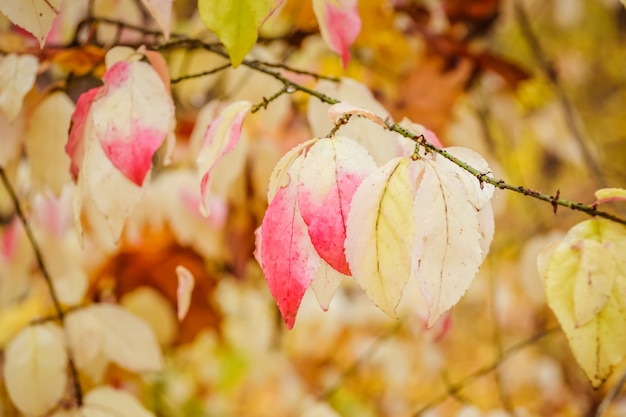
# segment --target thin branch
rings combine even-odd
[[[605,413],[608,408],[610,404],[617,396],[621,392],[623,388],[626,383],[626,370],[622,375],[619,380],[611,389],[606,395],[603,399],[598,408],[595,414],[595,417],[601,417]]]
[[[3,167],[0,167],[0,178],[9,195],[10,198],[13,203],[16,213],[22,224],[29,242],[35,255],[36,261],[41,272],[50,294],[56,314],[60,322],[64,325],[65,315],[60,302],[50,274],[44,262],[42,254],[38,244],[35,239],[34,235],[20,203],[14,188],[11,184]],[[76,400],[79,406],[82,405],[83,398],[82,391],[78,378],[78,374],[72,353],[68,347],[68,361],[75,392]]]
[[[454,384],[450,384],[447,392],[443,393],[430,401],[412,415],[418,417],[430,409],[442,403],[450,397],[455,396],[466,387],[478,379],[493,371],[516,352],[537,342],[547,336],[556,332],[561,328],[555,327],[544,331],[526,340],[514,345],[502,353],[496,361],[484,366],[475,372],[467,376]]]
[[[526,13],[522,6],[516,1],[514,4],[515,13],[522,35],[526,41],[541,69],[549,81],[560,102],[565,118],[566,123],[570,132],[576,141],[582,153],[588,168],[598,183],[602,187],[606,187],[606,183],[598,162],[589,147],[587,143],[573,106],[566,94],[561,84],[556,71],[547,58],[539,40],[533,30]]]
[[[284,64],[278,63],[269,63],[261,61],[256,60],[250,61],[262,65],[269,68],[280,68],[292,73],[310,76],[316,79],[322,79],[331,81],[336,82],[341,82],[340,78],[332,76],[327,76],[312,72],[304,70],[297,69]]]
[[[199,78],[201,77],[215,74],[231,67],[231,63],[228,63],[210,70],[198,73],[184,75],[170,80],[170,84],[176,84],[183,81],[191,79]]]
[[[266,109],[269,104],[281,96],[288,93],[293,92],[293,90],[288,88],[289,87],[284,87],[278,91],[274,94],[268,98],[264,97],[263,98],[262,102],[255,104],[251,109],[251,113],[255,113],[261,109]]]
[[[337,381],[330,387],[325,390],[319,397],[320,400],[326,399],[333,395],[342,385],[346,379],[355,373],[361,366],[366,361],[371,357],[382,343],[388,339],[398,331],[399,331],[403,324],[403,320],[398,320],[394,325],[389,328],[376,339],[361,356],[354,361],[339,377]]]
[[[488,183],[500,189],[512,191],[549,203],[554,209],[555,213],[558,206],[566,207],[572,210],[583,212],[591,216],[604,218],[626,226],[626,219],[598,209],[594,206],[575,202],[560,198],[560,190],[554,195],[544,194],[523,186],[516,186],[508,183],[502,179],[498,179],[476,169],[442,149],[437,147],[425,140],[423,136],[417,135],[409,130],[389,120],[384,120],[388,129],[414,141],[421,146],[444,157],[476,177],[480,183]],[[269,68],[255,60],[243,60],[242,65],[270,76],[281,82],[285,88],[303,92],[318,99],[323,102],[331,105],[339,103],[340,101],[320,92],[289,80],[280,73]],[[200,48],[229,59],[229,55],[221,45],[208,44],[196,39],[188,39],[178,39],[154,47],[158,50],[164,50],[184,47],[189,48]]]

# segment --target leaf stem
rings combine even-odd
[[[34,253],[37,264],[41,272],[50,294],[56,315],[63,326],[66,318],[60,302],[50,274],[46,266],[39,246],[35,238],[29,222],[26,217],[15,190],[11,184],[3,167],[0,167],[0,178],[12,201],[17,215],[21,222],[25,231],[27,238]],[[68,348],[68,362],[74,388],[75,395],[78,406],[81,406],[83,402],[83,395],[81,386],[78,378],[78,374],[71,350]]]

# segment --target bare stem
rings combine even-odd
[[[598,183],[601,187],[606,187],[606,183],[599,165],[587,143],[575,111],[574,107],[565,92],[555,69],[548,60],[539,40],[534,32],[527,15],[522,6],[516,1],[514,5],[517,20],[522,34],[533,54],[540,68],[549,81],[553,90],[557,96],[561,105],[567,126],[582,153],[588,168]]]
[[[278,91],[274,94],[268,98],[263,97],[263,101],[259,103],[254,105],[251,109],[251,113],[255,113],[261,109],[266,109],[267,107],[270,103],[278,98],[283,95],[289,93],[290,90],[286,87],[284,87]]]
[[[210,70],[198,73],[184,75],[170,80],[170,84],[176,84],[183,81],[202,77],[215,74],[231,67],[231,63],[228,63]]]
[[[497,369],[500,365],[518,351],[535,343],[547,336],[556,332],[559,328],[554,328],[545,330],[538,334],[526,340],[514,345],[508,349],[502,352],[494,362],[484,366],[473,373],[467,376],[456,383],[449,385],[447,391],[436,397],[416,411],[413,416],[418,417],[430,409],[442,403],[452,396],[456,396],[462,390],[478,379]]]
[[[39,246],[35,239],[34,235],[20,203],[16,193],[8,178],[4,168],[0,167],[0,178],[7,191],[14,206],[16,213],[22,224],[35,256],[37,264],[41,272],[50,294],[56,315],[61,324],[64,325],[65,319],[65,314],[63,310],[50,275],[45,263]],[[82,389],[79,382],[77,369],[72,354],[68,347],[68,362],[74,387],[74,391],[78,405],[82,405],[83,399]]]

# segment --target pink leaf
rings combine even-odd
[[[375,162],[363,147],[351,139],[341,137],[320,139],[312,146],[307,154],[302,168],[298,190],[298,204],[303,219],[307,225],[310,238],[319,255],[334,269],[346,275],[350,275],[350,271],[343,248],[346,237],[346,224],[353,194],[366,176],[376,168]]]
[[[103,77],[105,85],[102,92],[93,101],[91,112],[94,134],[99,140],[105,153],[115,167],[134,183],[141,186],[146,175],[150,169],[153,156],[173,127],[174,106],[170,95],[155,70],[148,63],[137,61],[133,62],[119,61],[109,68]]]
[[[267,210],[263,219],[261,231],[257,238],[257,242],[262,244],[262,248],[257,251],[270,291],[276,300],[284,321],[290,330],[293,326],[303,295],[315,277],[320,264],[320,259],[315,250],[308,235],[306,225],[299,212],[297,201],[297,181],[304,157],[298,157],[292,164],[288,170],[291,180],[286,186],[278,189]]]
[[[85,128],[92,105],[99,92],[103,90],[103,86],[91,89],[80,95],[75,109],[71,119],[71,124],[68,141],[65,147],[65,150],[71,160],[70,171],[75,180],[78,176],[84,155]]]
[[[223,109],[220,115],[207,127],[203,143],[196,160],[201,178],[201,209],[204,215],[208,215],[209,203],[210,175],[217,162],[226,154],[232,151],[236,146],[241,135],[243,122],[251,107],[251,103],[247,101],[239,101],[229,105]]]
[[[626,201],[626,189],[616,188],[604,188],[596,191],[595,195],[597,199],[593,204],[594,205],[602,204],[604,203],[618,201]]]
[[[340,55],[342,59],[342,63],[345,69],[349,61],[350,57],[349,48],[356,39],[361,29],[361,20],[358,13],[358,4],[356,0],[313,0],[314,11],[319,24],[322,37],[332,50]]]

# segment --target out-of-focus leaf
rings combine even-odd
[[[170,35],[170,30],[172,6],[173,0],[141,0],[143,4],[155,20],[161,29],[163,33],[165,40],[168,40]]]
[[[61,399],[66,389],[67,377],[67,352],[62,328],[58,324],[47,323],[42,325],[28,326],[22,330],[8,346],[5,353],[5,358],[3,371],[8,393],[14,405],[22,412],[28,415],[41,415],[51,410]]]
[[[93,389],[86,394],[83,400],[83,404],[80,408],[68,410],[62,410],[53,414],[52,417],[154,417],[153,413],[143,407],[143,405],[133,396],[128,392],[108,386],[100,386]]]
[[[44,99],[33,112],[29,120],[25,134],[25,142],[33,184],[40,190],[48,188],[57,195],[61,194],[62,187],[71,180],[69,169],[70,165],[70,160],[63,149],[68,137],[71,116],[74,110],[74,105],[70,98],[63,92],[55,92]]]
[[[544,283],[548,305],[553,310],[561,325],[576,359],[594,387],[598,387],[610,376],[614,369],[626,356],[626,335],[621,331],[626,325],[626,247],[626,232],[623,226],[606,220],[586,220],[573,227],[559,243],[551,246],[539,257],[538,264]]]
[[[361,21],[358,10],[358,4],[357,0],[313,0],[314,12],[317,18],[322,37],[332,50],[341,56],[343,66],[346,67],[350,59],[350,47],[357,37],[361,30]]]
[[[216,33],[220,40],[226,46],[234,68],[240,65],[246,55],[255,44],[258,36],[258,30],[265,20],[281,2],[281,0],[198,0],[198,10],[203,23],[211,30]]]
[[[179,321],[183,320],[187,314],[191,303],[191,296],[193,291],[195,280],[192,274],[188,269],[181,265],[176,266],[176,273],[178,278],[177,299],[178,310],[177,315]]]
[[[336,124],[344,115],[354,115],[366,118],[380,125],[384,128],[386,128],[385,121],[375,114],[368,110],[346,103],[341,102],[331,106],[328,110],[329,116],[332,122]]]
[[[22,55],[10,54],[0,58],[0,108],[9,122],[14,121],[18,115],[22,107],[24,97],[34,84],[36,75],[38,68],[38,60],[35,56],[29,55]]]
[[[311,285],[311,288],[314,292],[316,298],[320,306],[324,311],[328,310],[331,301],[337,289],[343,280],[350,277],[341,273],[329,265],[323,260]]]
[[[217,162],[226,154],[230,152],[236,147],[241,135],[244,119],[251,107],[251,103],[247,101],[239,101],[229,105],[222,110],[215,120],[211,121],[208,126],[201,126],[200,129],[204,128],[203,141],[196,160],[198,167],[198,171],[200,178],[201,206],[201,210],[204,215],[208,215],[209,203],[209,196],[211,173]]]
[[[396,308],[402,296],[404,287],[410,274],[412,236],[415,228],[415,216],[413,212],[413,195],[409,171],[409,158],[394,158],[365,178],[353,196],[347,226],[345,253],[353,277],[365,291],[369,298],[383,311],[392,317],[396,317]]]
[[[64,70],[72,73],[77,76],[83,76],[92,73],[96,76],[101,77],[105,71],[104,60],[106,50],[95,45],[88,44],[80,47],[70,48],[65,48],[60,50],[54,49],[50,50],[46,48],[44,52],[50,59],[50,60],[58,65]]]
[[[147,324],[121,307],[113,304],[96,304],[76,311],[69,315],[66,321],[68,337],[68,342],[75,356],[76,363],[79,368],[88,370],[92,369],[93,364],[101,364],[103,360],[113,362],[123,368],[133,372],[153,372],[162,369],[162,360],[160,348],[153,332]]]
[[[592,204],[596,205],[608,202],[615,201],[626,201],[626,189],[618,188],[604,188],[596,191],[595,196],[597,200]]]
[[[298,206],[308,229],[308,233],[317,252],[330,266],[345,275],[350,275],[350,270],[344,254],[344,243],[346,236],[346,223],[353,195],[363,179],[376,168],[376,164],[364,148],[349,138],[341,137],[319,139],[308,151],[299,176],[298,193]]]
[[[26,1],[6,1],[0,2],[0,11],[4,14],[15,24],[23,28],[34,36],[39,41],[40,47],[43,47],[48,34],[56,17],[60,12],[62,0],[28,0]]]

